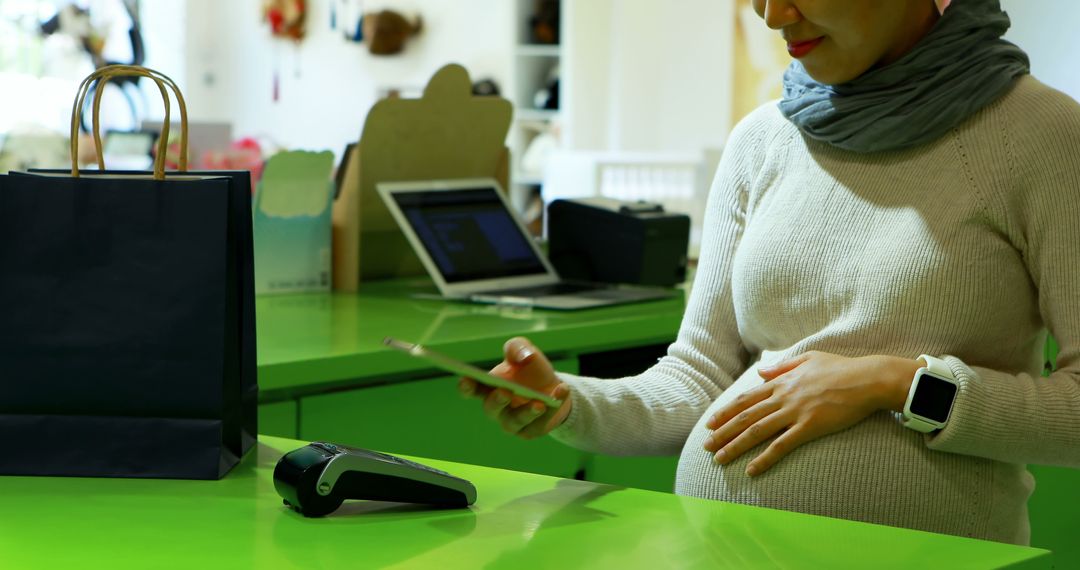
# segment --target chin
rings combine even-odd
[[[828,85],[834,85],[844,83],[857,78],[860,74],[851,72],[846,70],[839,70],[834,67],[823,65],[815,65],[804,60],[803,65],[808,74],[817,82]]]

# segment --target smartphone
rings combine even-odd
[[[426,360],[441,369],[466,377],[493,388],[503,388],[518,396],[528,399],[540,401],[552,408],[558,408],[563,402],[551,396],[528,388],[503,378],[493,375],[467,363],[452,358],[419,345],[401,341],[387,336],[382,343],[388,346]]]

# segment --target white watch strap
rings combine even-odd
[[[926,367],[931,373],[954,380],[956,379],[951,369],[944,360],[924,354],[918,357],[923,360],[927,363]]]
[[[934,425],[917,418],[910,416],[905,416],[903,426],[910,429],[923,433],[929,433],[939,428]]]

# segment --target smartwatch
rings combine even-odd
[[[928,364],[917,370],[914,376],[903,411],[904,426],[923,433],[928,433],[945,427],[950,416],[954,400],[959,389],[959,384],[948,365],[942,360],[928,355],[918,357]]]

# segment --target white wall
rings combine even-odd
[[[439,67],[451,62],[463,63],[475,79],[493,75],[505,89],[509,77],[511,36],[509,2],[502,0],[401,0],[385,3],[410,16],[418,11],[424,18],[424,29],[399,56],[377,57],[368,54],[365,46],[345,41],[339,31],[330,30],[330,2],[309,2],[308,35],[300,44],[271,38],[268,25],[262,22],[260,0],[187,0],[186,92],[193,118],[232,121],[236,136],[262,136],[290,148],[329,149],[339,154],[346,144],[359,138],[366,112],[374,104],[379,90],[388,87],[421,88]],[[273,79],[276,70],[280,80],[279,101],[273,101]],[[386,7],[376,2],[367,2],[365,8],[370,12]]]
[[[1080,19],[1080,3],[1076,0],[1002,0],[1001,4],[1012,19],[1012,27],[1005,37],[1027,51],[1031,60],[1032,74],[1042,81],[1069,94],[1080,101],[1080,36],[1076,33]]]
[[[563,107],[564,120],[567,124],[563,131],[568,148],[576,150],[609,149],[610,96],[612,69],[612,4],[621,0],[570,0],[567,11],[563,13],[565,59],[562,63],[562,72],[566,87],[573,92],[572,98]]]
[[[674,3],[651,0],[571,0],[574,4],[569,48],[572,70],[574,148],[592,150],[641,151],[694,151],[721,146],[730,128],[733,20],[734,9],[732,0],[684,0]]]
[[[186,51],[187,12],[183,2],[142,1],[140,5],[140,18],[146,53],[145,66],[163,73],[176,81],[182,92],[188,95],[188,85]],[[160,94],[155,85],[147,80],[141,83],[148,105],[147,117],[160,120],[163,116],[163,105],[159,102]]]
[[[366,3],[368,11],[390,6],[407,14],[419,12],[425,19],[424,33],[408,45],[404,55],[386,58],[372,57],[363,46],[347,42],[329,27],[329,2],[309,2],[308,36],[298,45],[270,38],[268,26],[261,21],[260,0],[188,0],[146,10],[150,64],[177,78],[185,92],[193,119],[232,121],[236,136],[263,136],[284,146],[316,149],[327,148],[337,152],[359,136],[365,114],[385,87],[421,87],[435,70],[449,62],[463,63],[474,77],[492,76],[508,89],[513,61],[512,3],[505,0],[403,0]],[[731,58],[732,0],[680,0],[678,10],[655,0],[563,0],[568,3],[566,72],[573,99],[567,105],[574,148],[598,150],[678,151],[720,146],[729,131]],[[275,70],[280,76],[280,101],[271,100]]]
[[[612,98],[613,110],[612,148],[616,150],[649,151],[691,151],[722,145],[730,128],[730,92],[732,65],[733,10],[731,2],[714,0],[681,0],[675,10],[669,3],[652,0],[617,0],[614,27]]]

